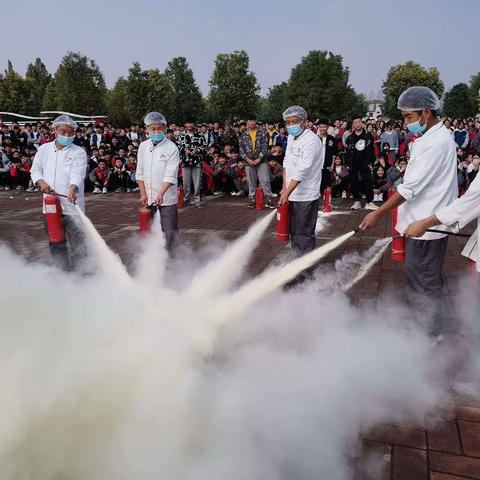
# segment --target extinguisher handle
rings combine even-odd
[[[68,200],[68,196],[63,194],[60,194],[56,192],[52,192],[49,194],[54,195],[65,198],[67,198]],[[75,204],[76,206],[76,202],[72,202],[74,206]]]

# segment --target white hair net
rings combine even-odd
[[[78,127],[77,123],[69,116],[64,114],[61,115],[55,118],[52,124],[53,128],[55,128],[60,125],[66,125],[72,127],[73,129],[77,129]]]
[[[150,112],[145,116],[144,121],[145,125],[148,126],[157,123],[167,125],[167,121],[164,115],[158,112]]]
[[[303,107],[299,106],[289,106],[283,113],[283,119],[286,120],[291,117],[297,117],[301,119],[302,121],[306,119],[307,117],[307,113],[305,109]]]
[[[413,86],[404,91],[398,98],[398,109],[404,111],[420,111],[425,108],[429,108],[433,110],[437,110],[440,109],[440,101],[437,95],[430,88],[423,86]]]

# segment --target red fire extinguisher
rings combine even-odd
[[[146,236],[150,232],[152,220],[152,209],[148,207],[142,207],[139,211],[139,229],[140,233],[142,236]]]
[[[332,212],[331,199],[331,188],[329,187],[325,189],[324,194],[323,211],[324,213],[328,213]]]
[[[288,241],[289,237],[289,205],[287,201],[286,203],[281,206],[277,208],[277,216],[276,233],[276,237],[278,241],[284,242]]]
[[[264,208],[263,193],[263,189],[260,182],[256,191],[256,197],[255,195],[256,205],[256,210],[263,210]]]
[[[179,186],[177,189],[177,194],[178,198],[177,203],[178,201],[178,207],[179,209],[184,207],[184,191],[183,186]]]
[[[50,243],[64,243],[66,240],[62,216],[62,209],[60,199],[58,196],[52,195],[44,195],[44,202],[47,226]]]
[[[391,233],[394,238],[391,245],[391,257],[393,261],[400,262],[405,262],[405,237],[399,235],[399,233],[396,229],[398,209],[396,208],[392,210],[391,216],[392,228]],[[395,193],[395,189],[390,189],[388,193],[389,198]]]

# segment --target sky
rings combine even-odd
[[[133,61],[139,61],[143,68],[158,68],[164,71],[169,59],[185,55],[204,94],[208,93],[208,83],[217,53],[226,53],[245,48],[250,57],[250,68],[255,72],[263,94],[272,86],[288,79],[291,69],[311,50],[327,50],[343,56],[344,64],[350,68],[350,82],[356,90],[369,96],[378,92],[390,66],[413,60],[427,67],[437,67],[447,89],[459,82],[469,82],[471,76],[480,71],[478,30],[480,23],[480,0],[464,0],[457,2],[450,0],[316,0],[244,0],[235,2],[228,0],[177,0],[168,2],[163,0],[81,0],[77,2],[48,0],[38,1],[24,0],[20,3],[2,2],[0,18],[0,71],[5,70],[8,59],[12,60],[15,69],[24,75],[28,64],[40,56],[52,74],[67,51],[78,51],[95,60],[102,70],[110,88],[119,76],[126,76]]]

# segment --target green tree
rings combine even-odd
[[[79,53],[68,52],[63,58],[52,80],[46,90],[43,104],[45,109],[54,109],[63,110],[86,115],[101,114],[105,112],[105,105],[107,90],[103,74],[95,61]]]
[[[297,104],[302,106],[307,110],[310,119],[314,120],[320,116],[337,117],[342,117],[347,114],[346,95],[350,95],[353,90],[349,85],[349,69],[343,66],[343,59],[341,55],[335,55],[330,52],[315,50],[309,52],[292,70],[288,84],[288,95],[291,104]],[[353,103],[350,97],[349,104]]]
[[[476,113],[480,112],[480,72],[475,75],[471,77],[470,88],[471,97],[473,106],[475,107],[475,113]]]
[[[28,86],[30,93],[30,102],[32,111],[30,113],[37,116],[41,110],[44,96],[47,87],[51,81],[51,77],[45,65],[40,58],[36,58],[35,62],[28,65],[25,79],[28,84]]]
[[[260,88],[254,73],[249,70],[249,55],[243,50],[227,54],[218,54],[215,61],[215,67],[209,82],[210,88],[209,97],[208,101],[210,113],[215,118],[220,121],[231,120],[235,118],[245,118],[257,112],[258,106]]]
[[[14,113],[25,114],[31,114],[33,109],[31,102],[29,85],[25,78],[15,71],[10,60],[7,63],[7,68],[4,72],[4,75],[0,74],[0,110]]]
[[[385,96],[385,112],[387,116],[394,118],[400,118],[400,113],[397,107],[398,98],[403,91],[412,86],[419,85],[425,86],[431,89],[441,98],[444,91],[444,85],[440,77],[438,69],[434,67],[426,69],[419,64],[412,61],[407,61],[406,63],[397,65],[390,68],[388,72],[382,88]]]
[[[126,92],[127,80],[123,77],[119,77],[114,86],[109,92],[107,96],[107,113],[109,120],[118,125],[127,126],[132,122],[128,113]]]
[[[269,89],[268,96],[261,101],[261,118],[265,121],[279,121],[282,117],[283,112],[290,104],[287,81],[280,84],[276,85]]]
[[[125,87],[125,95],[126,111],[131,121],[137,123],[142,122],[145,115],[150,111],[159,111],[167,117],[167,121],[172,111],[172,102],[173,90],[167,77],[157,69],[153,70],[142,70],[139,62],[134,62],[127,77]]]
[[[472,116],[476,113],[476,109],[472,101],[471,91],[466,83],[460,83],[453,86],[445,95],[443,110],[446,115],[453,118],[463,118]]]
[[[348,87],[346,93],[345,92],[344,105],[345,117],[350,119],[353,114],[364,114],[368,109],[368,102],[365,96],[356,92],[352,87]]]
[[[194,78],[193,72],[190,67],[185,57],[176,57],[169,62],[165,74],[169,81],[173,91],[172,100],[172,121],[183,124],[189,119],[193,119],[197,121],[203,118],[204,114],[205,106],[203,98],[199,88]]]

